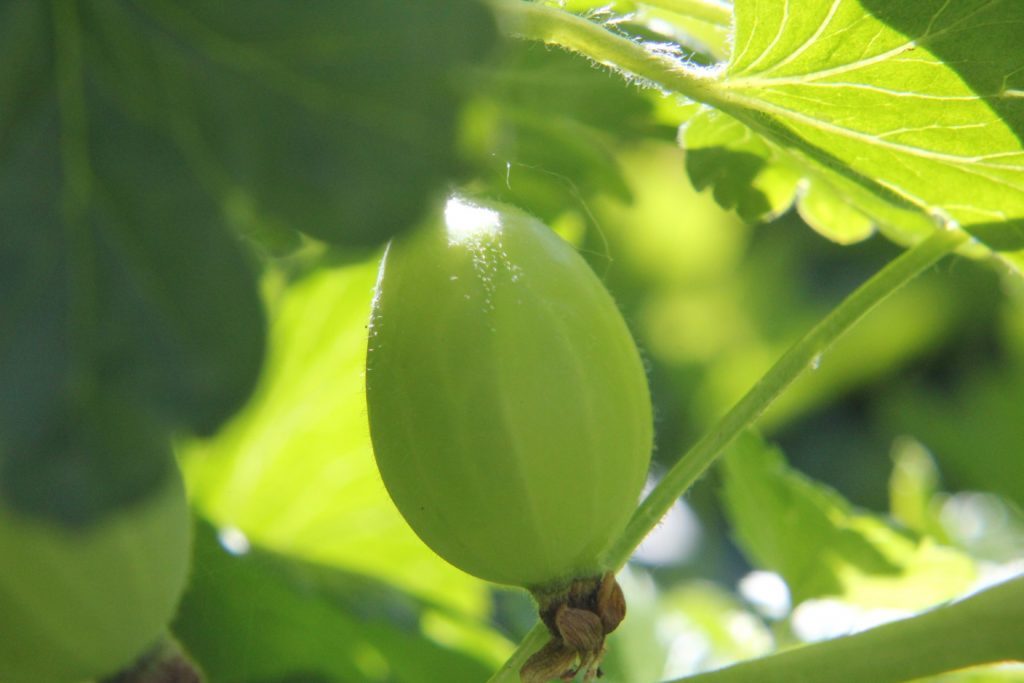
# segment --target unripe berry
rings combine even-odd
[[[455,198],[448,201],[443,218],[391,244],[382,264],[372,314],[367,364],[367,399],[374,450],[385,485],[408,523],[434,551],[462,570],[490,581],[541,590],[568,586],[573,578],[601,576],[600,554],[625,525],[638,499],[648,469],[652,438],[651,404],[642,362],[622,316],[601,282],[574,249],[537,220],[507,206]]]

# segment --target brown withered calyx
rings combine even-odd
[[[554,594],[536,595],[539,605],[539,614],[551,635],[549,642],[528,660],[520,670],[522,683],[547,683],[554,678],[569,681],[583,671],[585,681],[591,681],[602,674],[599,667],[605,651],[605,637],[615,629],[625,616],[625,601],[622,591],[611,572],[599,577],[575,580],[566,590]]]

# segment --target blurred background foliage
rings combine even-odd
[[[218,206],[220,226],[246,261],[265,305],[268,326],[265,361],[249,401],[211,436],[178,435],[175,448],[198,517],[193,579],[172,629],[216,683],[480,682],[500,664],[536,619],[526,594],[482,583],[442,562],[410,532],[387,496],[372,460],[362,390],[367,315],[382,241],[442,199],[446,184],[515,204],[539,216],[582,251],[618,301],[646,360],[656,414],[655,479],[752,384],[785,349],[845,295],[900,252],[879,236],[846,247],[828,242],[790,212],[753,226],[691,186],[675,135],[690,105],[628,83],[578,57],[537,45],[499,43],[486,19],[453,11],[442,35],[475,35],[445,55],[445,70],[425,67],[439,38],[409,39],[432,20],[396,9],[398,44],[415,46],[388,62],[345,67],[352,54],[334,52],[322,3],[278,27],[278,14],[208,6],[193,23],[169,2],[142,13],[101,4],[84,16],[117,33],[95,33],[84,47],[95,118],[158,137],[174,173],[164,198],[201,194]],[[679,676],[906,615],[1017,569],[1024,563],[1024,400],[1024,283],[985,262],[947,260],[893,296],[811,367],[758,424],[764,438],[748,434],[669,514],[622,574],[631,615],[611,639],[605,682],[642,683]],[[632,33],[686,41],[696,62],[721,58],[727,48],[723,27],[646,9],[633,15]],[[426,137],[413,130],[395,140],[346,97],[369,87],[391,113],[431,122]],[[1003,667],[942,677],[940,681],[1021,681],[1022,671]],[[0,38],[41,20],[7,3]],[[6,151],[0,177],[14,203],[19,156]],[[159,249],[169,279],[194,270],[186,257]],[[0,70],[0,99],[27,87],[15,69]],[[30,97],[52,129],[54,89]],[[10,62],[39,42],[0,40]],[[359,38],[380,18],[370,12],[350,32]],[[383,70],[396,77],[365,82],[351,74]],[[3,265],[16,263],[17,244],[0,251]],[[174,201],[159,204],[164,220],[177,219]],[[141,165],[142,143],[121,161]],[[121,169],[110,182],[144,182]],[[10,120],[36,133],[28,113]],[[0,129],[5,145],[22,129]],[[585,11],[608,3],[569,2]],[[172,89],[150,88],[153,73]]]
[[[908,615],[1011,571],[1024,557],[1024,518],[1020,511],[1024,360],[1024,286],[984,263],[950,259],[896,294],[815,364],[759,423],[773,450],[751,434],[674,509],[623,574],[631,616],[612,639],[604,681],[640,683],[678,676]],[[413,536],[391,504],[373,466],[362,395],[365,326],[378,254],[362,259],[310,241],[289,256],[264,261],[263,291],[271,317],[268,361],[251,403],[213,439],[182,441],[177,448],[198,513],[213,526],[201,526],[195,579],[174,629],[217,681],[379,681],[484,680],[534,621],[526,595],[485,584],[444,564]],[[512,45],[467,75],[475,93],[464,110],[460,142],[469,168],[464,187],[526,207],[579,247],[617,299],[645,356],[657,414],[656,478],[757,379],[783,350],[853,288],[900,252],[878,236],[849,247],[827,242],[790,213],[766,224],[750,225],[691,187],[668,118],[678,105],[621,83],[582,60],[538,46]],[[1019,669],[992,669],[940,679],[963,681],[1019,680]]]

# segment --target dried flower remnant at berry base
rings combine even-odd
[[[626,614],[622,590],[599,558],[623,529],[636,506],[647,474],[653,437],[650,396],[640,355],[613,299],[581,256],[541,222],[511,207],[454,196],[439,217],[390,245],[381,266],[371,319],[366,378],[368,415],[377,465],[391,497],[413,530],[438,554],[462,570],[489,581],[526,588],[533,594],[552,639],[521,669],[524,682],[534,683],[583,673],[587,681],[597,676],[606,638]]]
[[[609,572],[597,579],[580,579],[573,582],[566,591],[552,595],[537,595],[540,616],[551,636],[547,644],[527,660],[520,672],[522,683],[546,683],[552,679],[571,680],[581,671],[585,672],[583,681],[590,681],[602,674],[599,665],[605,651],[605,637],[613,631],[625,617],[626,606],[623,593],[613,574]]]

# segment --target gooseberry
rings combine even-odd
[[[616,304],[581,255],[542,223],[511,207],[456,197],[447,201],[443,218],[391,244],[382,263],[371,318],[366,381],[369,418],[376,460],[388,492],[412,528],[435,552],[466,572],[491,581],[537,589],[603,573],[596,559],[626,522],[636,503],[648,469],[652,435],[651,405],[641,358]]]
[[[172,616],[185,585],[190,561],[191,521],[180,474],[173,472],[161,489],[137,504],[110,513],[100,520],[83,528],[65,527],[48,520],[27,517],[0,502],[0,680],[4,683],[75,683],[113,673],[129,665],[160,641]]]

